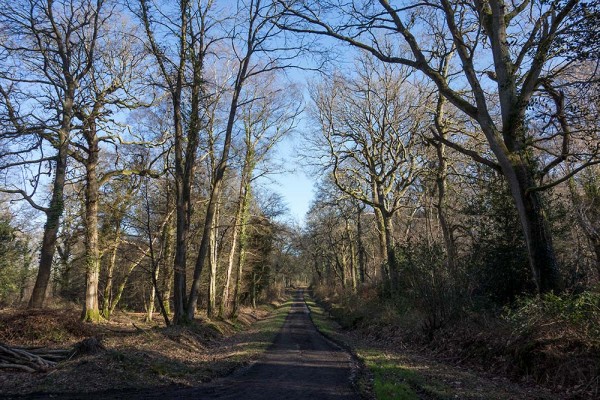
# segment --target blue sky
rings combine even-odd
[[[272,190],[282,195],[289,209],[290,217],[295,221],[302,224],[306,213],[314,196],[314,187],[315,179],[304,171],[298,156],[299,152],[298,148],[304,132],[300,129],[293,137],[288,137],[278,145],[276,159],[281,160],[284,167],[283,171],[271,177],[274,182],[271,185]]]

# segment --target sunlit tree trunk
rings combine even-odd
[[[99,299],[99,285],[100,259],[98,237],[98,212],[99,190],[99,181],[97,171],[99,159],[99,148],[95,120],[87,121],[88,126],[83,128],[88,147],[88,155],[85,163],[86,173],[85,206],[85,219],[86,245],[85,250],[86,256],[86,280],[85,307],[83,313],[83,320],[87,322],[98,322],[100,318]]]
[[[110,312],[113,299],[113,294],[114,272],[115,269],[118,251],[121,241],[121,221],[119,220],[115,226],[116,229],[115,236],[112,247],[106,270],[106,281],[103,294],[102,309],[102,316],[107,319],[110,319]]]
[[[244,188],[243,193],[241,211],[242,209],[240,224],[239,257],[238,255],[237,272],[233,298],[233,303],[231,315],[235,316],[238,314],[240,306],[241,288],[243,276],[243,271],[245,262],[247,242],[248,239],[247,234],[247,226],[249,218],[249,209],[251,192],[250,191],[250,184],[248,181]]]
[[[238,238],[241,228],[243,208],[243,202],[245,183],[246,182],[243,173],[240,182],[239,193],[234,221],[231,246],[228,259],[228,263],[225,280],[223,287],[220,306],[219,309],[219,316],[224,317],[229,305],[229,296],[231,280],[233,270],[235,261],[235,257],[239,249],[238,242]]]
[[[209,271],[208,294],[207,313],[208,317],[213,317],[216,312],[216,290],[218,262],[218,238],[219,210],[218,206],[214,219],[213,226],[210,233],[209,248]]]
[[[64,102],[62,127],[59,131],[57,153],[55,162],[54,179],[52,186],[52,193],[50,203],[46,215],[46,222],[44,226],[44,230],[40,254],[38,273],[29,303],[29,308],[41,308],[44,304],[47,290],[51,275],[53,258],[55,253],[60,220],[64,209],[64,190],[66,179],[66,175],[69,144],[69,133],[71,126],[73,99],[69,95]],[[74,91],[72,88],[69,91],[72,95]]]

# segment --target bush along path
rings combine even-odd
[[[433,356],[425,355],[409,346],[399,346],[394,342],[382,339],[376,340],[363,336],[357,331],[343,330],[324,308],[307,293],[305,298],[312,320],[319,331],[327,337],[352,351],[364,369],[357,374],[356,385],[363,398],[410,400],[421,399],[457,399],[490,400],[520,399],[527,400],[547,400],[560,398],[555,394],[537,386],[520,385],[503,377],[477,372],[438,360]]]

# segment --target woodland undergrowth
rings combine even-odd
[[[314,295],[321,302],[344,329],[353,331],[373,341],[398,348],[409,346],[425,351],[438,360],[454,363],[490,373],[507,376],[516,381],[534,381],[570,398],[597,398],[600,394],[600,288],[596,287],[580,293],[548,294],[540,296],[519,297],[511,305],[499,308],[481,306],[486,302],[477,301],[449,302],[455,309],[435,327],[430,324],[437,317],[430,314],[439,311],[423,306],[422,300],[416,301],[409,295],[399,295],[394,298],[383,298],[377,288],[365,286],[355,292],[323,286],[314,286]]]

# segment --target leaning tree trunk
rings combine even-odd
[[[64,202],[63,197],[66,178],[66,172],[68,160],[68,148],[69,144],[68,139],[68,130],[70,129],[71,121],[72,100],[67,99],[65,102],[65,107],[62,127],[59,132],[59,141],[58,152],[56,159],[55,177],[52,187],[52,194],[49,206],[46,212],[46,220],[42,242],[38,272],[37,276],[28,307],[31,308],[39,308],[43,307],[46,295],[48,284],[50,280],[52,268],[52,264],[55,252],[60,220],[64,209]]]
[[[238,249],[238,238],[240,229],[242,214],[242,201],[243,183],[241,180],[240,187],[240,197],[238,201],[234,222],[231,247],[228,259],[228,264],[225,281],[223,287],[219,312],[219,317],[223,318],[229,305],[229,290],[233,268],[235,260],[235,255]]]
[[[192,320],[194,317],[198,301],[200,285],[200,278],[208,253],[208,245],[210,233],[217,209],[218,201],[221,197],[222,187],[225,173],[228,167],[229,158],[229,154],[231,147],[234,125],[239,104],[239,99],[247,74],[252,48],[248,47],[246,55],[241,64],[237,76],[231,100],[223,144],[222,152],[214,175],[213,186],[209,197],[209,201],[205,219],[205,223],[195,265],[192,284],[186,310],[188,319]]]
[[[551,233],[543,207],[540,192],[527,190],[535,186],[533,177],[529,166],[523,162],[512,165],[510,169],[503,171],[508,181],[512,196],[516,206],[525,237],[533,280],[539,293],[544,293],[559,290],[560,286],[557,263],[554,252]]]

